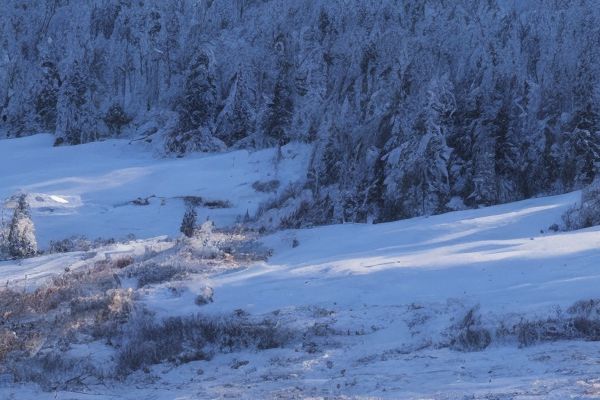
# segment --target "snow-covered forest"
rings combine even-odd
[[[413,399],[466,400],[600,398],[600,273],[600,5],[595,0],[0,0],[0,399],[185,400],[227,398],[268,399]]]
[[[314,0],[209,0],[131,1],[7,0],[0,3],[0,135],[12,137],[48,131],[56,135],[56,145],[72,145],[116,136],[150,140],[161,152],[179,155],[195,151],[221,151],[230,148],[256,149],[300,140],[313,144],[310,165],[301,188],[302,200],[286,221],[290,227],[345,221],[384,221],[564,192],[580,188],[593,181],[596,160],[600,157],[600,50],[600,10],[595,1],[533,0],[382,1]]]

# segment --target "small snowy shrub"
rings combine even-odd
[[[582,337],[587,340],[596,341],[600,341],[600,321],[583,317],[577,317],[573,319],[573,327],[576,331]]]
[[[4,359],[0,366],[0,370],[10,374],[15,381],[29,381],[38,383],[45,389],[74,384],[83,373],[102,378],[102,372],[95,370],[92,361],[76,356],[72,358],[65,353],[71,343],[87,343],[85,338],[106,339],[110,342],[110,338],[118,334],[120,327],[126,320],[133,309],[134,293],[131,289],[119,289],[112,265],[108,262],[93,264],[88,268],[62,274],[32,292],[7,289],[0,290],[0,305],[3,326],[0,330],[0,358]]]
[[[232,205],[229,201],[225,200],[206,200],[203,202],[203,206],[207,208],[214,209],[219,209],[230,208],[233,206]]]
[[[48,253],[64,253],[78,251],[89,251],[92,246],[92,242],[83,236],[72,236],[72,237],[54,241],[50,241],[48,249]]]
[[[600,319],[600,299],[592,299],[588,300],[581,300],[576,302],[567,309],[567,313],[582,317]]]
[[[67,391],[75,389],[81,390],[87,386],[83,381],[92,377],[100,379],[104,379],[104,373],[100,370],[101,366],[94,364],[92,360],[75,357],[68,357],[59,349],[54,348],[38,352],[32,352],[26,363],[21,363],[11,364],[9,370],[15,382],[35,382],[45,391],[67,390]]]
[[[150,198],[155,197],[153,196],[148,196],[150,197],[141,198],[143,197],[138,197],[130,202],[132,205],[141,206],[146,206],[150,205]]]
[[[457,350],[467,352],[483,350],[489,346],[491,342],[491,333],[481,325],[481,319],[478,313],[478,307],[472,307],[467,313],[460,323],[455,326],[456,331],[451,341],[451,347]]]
[[[190,345],[194,348],[200,349],[206,344],[199,333],[187,328],[183,318],[179,317],[169,318],[161,322],[157,322],[149,314],[143,314],[131,320],[124,328],[124,343],[121,347],[118,356],[116,370],[117,376],[124,377],[129,373],[138,369],[165,361],[172,360],[184,350],[184,345]],[[209,359],[209,356],[199,355],[197,359]]]
[[[253,189],[257,191],[258,192],[267,193],[276,192],[280,185],[280,181],[278,180],[270,180],[268,181],[255,181],[252,185]]]
[[[3,361],[7,355],[11,352],[20,349],[20,344],[18,338],[15,332],[11,330],[7,329],[2,329],[0,332],[0,361]]]
[[[128,272],[128,276],[138,279],[138,288],[153,284],[158,284],[170,281],[176,279],[181,279],[186,276],[187,272],[183,267],[170,265],[161,265],[153,263],[148,263],[137,266]]]
[[[521,347],[525,347],[533,345],[537,343],[543,342],[574,339],[576,335],[573,325],[573,321],[569,319],[553,318],[545,318],[547,319],[533,320],[522,320],[516,327],[516,331],[518,342]]]
[[[538,343],[551,341],[580,339],[594,341],[600,341],[600,300],[595,299],[577,301],[569,307],[566,313],[559,312],[557,315],[547,318],[535,319],[525,319],[519,322],[514,329],[520,346],[529,346]]]
[[[211,359],[214,352],[232,352],[247,348],[266,349],[281,347],[291,340],[292,334],[285,329],[279,327],[269,319],[254,321],[244,316],[240,317],[235,315],[217,316],[204,316],[198,315],[182,317],[173,317],[158,321],[146,314],[130,321],[124,331],[123,345],[120,347],[117,364],[117,374],[122,377],[131,372],[150,365],[166,361],[183,362]]]
[[[169,134],[165,140],[165,149],[167,153],[174,154],[181,156],[193,152],[220,152],[227,149],[226,143],[213,136],[209,129],[205,128],[200,128],[183,132],[178,130]]]
[[[110,302],[110,298],[105,294],[97,294],[89,296],[81,296],[74,298],[70,301],[70,310],[71,314],[75,315],[88,313],[93,312],[100,310],[107,309]]]
[[[117,316],[127,315],[133,311],[134,291],[130,288],[126,289],[116,288],[117,289],[112,289],[106,292],[106,294],[109,298],[108,309],[112,315]]]
[[[240,241],[225,243],[223,247],[224,251],[234,257],[234,259],[240,262],[265,261],[272,256],[273,251],[257,240],[243,240]]]
[[[205,259],[214,259],[222,256],[222,252],[219,248],[215,240],[213,232],[214,228],[214,223],[207,219],[196,232],[194,237],[185,241],[185,243],[191,251],[194,257]]]
[[[111,105],[104,116],[103,120],[109,129],[112,135],[120,135],[122,128],[131,122],[132,118],[126,114],[121,105],[117,103]]]
[[[118,269],[122,269],[134,263],[134,258],[131,256],[122,256],[112,260],[113,267]]]
[[[567,309],[567,312],[573,316],[573,326],[576,331],[586,339],[596,341],[600,340],[600,299],[592,299],[588,300],[582,300],[575,303]]]
[[[568,209],[562,217],[564,226],[566,230],[575,230],[600,225],[600,179],[597,179],[589,186],[582,191],[581,202],[578,206]]]
[[[203,205],[204,201],[202,197],[201,196],[187,195],[182,197],[182,201],[183,200],[186,207],[198,207]]]
[[[213,302],[213,300],[214,290],[210,287],[207,286],[202,289],[201,293],[198,294],[195,299],[195,304],[198,305],[204,305]]]

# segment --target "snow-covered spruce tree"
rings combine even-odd
[[[186,210],[183,217],[180,228],[180,232],[184,234],[185,236],[190,238],[194,236],[196,225],[197,215],[195,210],[193,206],[189,206]]]
[[[208,54],[204,52],[200,52],[193,59],[190,65],[182,96],[179,102],[178,109],[180,116],[180,130],[187,131],[203,127],[212,127],[216,109],[216,89],[215,80],[210,67],[210,58]]]
[[[337,132],[337,134],[333,133],[328,139],[324,147],[321,162],[321,166],[322,170],[314,177],[319,180],[316,184],[327,186],[339,182],[342,173],[343,163],[341,159],[342,154],[340,154],[341,146],[339,142],[341,133]]]
[[[55,63],[49,60],[45,60],[42,64],[42,77],[39,82],[39,86],[36,91],[34,98],[37,124],[42,131],[54,132],[56,128],[57,116],[57,107],[59,91],[62,83],[58,69]]]
[[[26,194],[21,194],[18,198],[14,213],[9,225],[8,230],[7,242],[6,246],[8,255],[13,258],[25,258],[34,256],[37,252],[37,243],[35,235],[35,228],[31,218],[29,206]]]
[[[278,75],[275,84],[272,99],[268,104],[263,127],[265,134],[277,144],[281,145],[285,144],[291,140],[289,130],[294,111],[293,92],[291,77],[291,64],[286,60],[281,60],[278,65]]]
[[[61,87],[58,104],[57,126],[56,133],[56,145],[64,144],[62,143],[73,145],[84,143],[96,139],[94,123],[92,123],[93,115],[90,102],[90,79],[84,66],[80,62],[75,61],[71,68],[67,77]]]
[[[251,99],[251,94],[244,74],[244,70],[240,68],[236,74],[223,107],[216,120],[216,130],[215,135],[228,145],[232,145],[250,134],[254,131],[255,113],[252,106]]]
[[[451,84],[446,76],[430,82],[426,96],[426,104],[412,126],[412,131],[408,139],[403,138],[404,133],[399,130],[398,136],[387,144],[391,148],[385,157],[387,161],[385,176],[385,184],[386,188],[385,201],[403,217],[410,217],[418,215],[437,213],[443,211],[449,199],[450,191],[448,171],[448,161],[450,150],[447,146],[445,137],[449,122],[455,107]]]
[[[569,188],[574,189],[578,189],[590,184],[594,178],[596,173],[596,165],[600,160],[600,131],[592,132],[583,129],[575,128],[572,132],[564,134],[565,140],[562,147],[562,151],[563,157],[561,170],[563,175],[563,180],[570,183]]]
[[[168,152],[181,155],[194,151],[213,152],[220,151],[226,148],[224,142],[214,136],[214,124],[216,115],[217,97],[217,90],[211,66],[211,60],[208,53],[201,51],[192,60],[185,82],[183,93],[178,97],[176,108],[179,116],[179,120],[176,129],[167,136],[165,143],[165,147]]]

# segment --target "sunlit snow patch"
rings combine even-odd
[[[50,195],[49,198],[54,201],[58,203],[67,204],[69,203],[69,201],[62,197],[54,195]]]
[[[34,193],[30,193],[28,196],[28,201],[32,210],[42,212],[46,211],[50,212],[57,211],[64,211],[67,209],[74,209],[82,206],[82,202],[80,196]]]

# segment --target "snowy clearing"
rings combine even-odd
[[[280,180],[280,190],[303,175],[309,154],[309,147],[299,144],[284,146],[278,163],[276,149],[269,149],[251,153],[243,150],[220,154],[197,155],[179,159],[161,159],[153,156],[151,149],[138,142],[130,143],[125,140],[110,140],[78,146],[52,148],[53,135],[37,135],[19,139],[3,140],[0,146],[0,168],[3,172],[0,185],[0,198],[5,199],[21,190],[28,191],[40,246],[45,246],[52,240],[58,240],[74,235],[85,235],[91,238],[122,238],[130,234],[144,238],[167,234],[172,235],[178,234],[184,207],[184,197],[199,196],[209,206],[199,208],[199,221],[209,217],[219,225],[231,224],[239,217],[243,217],[247,211],[252,215],[259,204],[274,194],[257,192],[251,185],[256,181]],[[211,202],[229,201],[230,208],[209,208]]]
[[[0,262],[0,281],[30,291],[69,268],[77,271],[111,259],[129,256],[135,261],[133,273],[143,273],[143,266],[162,265],[186,266],[186,278],[157,278],[141,288],[134,278],[120,279],[124,290],[135,289],[138,302],[159,317],[238,314],[267,319],[293,333],[281,347],[264,350],[249,348],[215,354],[213,358],[182,363],[163,362],[129,375],[124,382],[77,379],[78,386],[43,391],[33,384],[12,384],[0,374],[0,398],[75,399],[317,398],[526,399],[599,398],[600,350],[596,342],[557,336],[540,336],[530,344],[523,336],[523,322],[571,321],[571,307],[578,301],[598,298],[600,245],[600,228],[563,233],[548,232],[548,227],[559,221],[565,210],[579,200],[579,192],[486,208],[375,225],[359,224],[334,225],[302,230],[288,230],[256,238],[274,254],[267,259],[195,259],[194,244],[187,247],[158,234],[176,235],[184,206],[172,199],[186,195],[189,182],[199,182],[191,194],[230,201],[233,209],[205,211],[226,224],[246,208],[255,207],[266,195],[251,189],[254,181],[271,177],[266,166],[272,162],[273,150],[256,153],[238,152],[186,159],[155,160],[141,152],[129,154],[127,142],[111,141],[82,146],[76,153],[70,148],[49,148],[50,137],[38,137],[0,142],[2,168],[13,168],[2,182],[0,192],[5,196],[22,187],[41,194],[33,205],[38,232],[44,241],[73,234],[117,236],[133,227],[139,239],[80,252],[46,255],[28,260]],[[88,358],[97,365],[113,364],[116,350],[100,341],[91,340],[71,345],[64,357]],[[467,330],[490,332],[489,341],[476,351],[465,351],[456,340],[470,312],[474,317]],[[291,181],[307,157],[300,146],[290,147],[284,162],[289,164],[281,181]],[[152,194],[168,199],[165,206],[151,199],[150,206],[122,205],[131,199]],[[43,163],[44,168],[20,169],[9,159],[19,147],[20,162]],[[76,174],[61,163],[68,157],[82,157],[82,168]],[[193,299],[211,287],[211,299],[201,306]],[[49,203],[61,213],[42,210]]]

